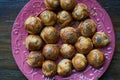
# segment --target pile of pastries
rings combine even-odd
[[[81,71],[85,70],[88,65],[90,65],[95,68],[97,69],[103,66],[105,61],[105,56],[103,52],[98,49],[98,48],[102,48],[107,46],[110,42],[110,39],[108,35],[104,32],[97,32],[97,26],[95,22],[91,19],[89,18],[90,12],[88,9],[87,5],[86,5],[82,3],[78,3],[74,0],[44,0],[44,3],[47,9],[44,11],[38,16],[29,16],[26,20],[24,24],[24,26],[26,30],[29,34],[26,39],[25,41],[25,45],[27,49],[28,49],[30,53],[26,61],[29,66],[33,67],[42,68],[42,71],[45,76],[49,77],[54,76],[57,74],[63,77],[67,77],[68,76],[72,73],[72,69],[76,69],[77,71]],[[73,22],[79,22],[79,24],[77,28],[73,27]],[[59,62],[55,62],[60,58],[61,58]],[[55,27],[57,24],[58,28]]]

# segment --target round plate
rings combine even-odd
[[[104,9],[100,6],[96,0],[75,0],[79,3],[83,3],[87,5],[90,11],[90,16],[97,24],[97,30],[99,31],[103,31],[107,33],[110,36],[111,42],[107,47],[100,49],[101,50],[105,53],[106,60],[105,63],[102,68],[98,69],[95,69],[90,66],[87,67],[86,70],[85,70],[81,72],[77,72],[74,70],[71,71],[73,72],[69,77],[63,78],[57,75],[51,78],[46,77],[42,74],[41,69],[37,68],[33,68],[29,66],[26,62],[26,59],[29,53],[29,52],[25,47],[24,43],[25,39],[27,36],[28,35],[25,29],[24,28],[24,21],[31,15],[37,16],[38,15],[44,10],[45,10],[45,6],[43,2],[43,0],[30,0],[24,7],[19,14],[16,19],[14,25],[12,29],[12,48],[13,55],[17,64],[19,68],[22,72],[28,79],[29,80],[61,80],[63,79],[72,80],[70,79],[75,80],[96,80],[96,79],[101,77],[104,72],[105,72],[109,65],[112,59],[113,53],[114,53],[115,41],[114,32],[112,24],[110,19],[108,15]]]

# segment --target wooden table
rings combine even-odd
[[[12,26],[17,15],[21,9],[29,0],[0,0],[0,80],[27,80],[24,76],[19,70],[16,64],[12,55],[11,48],[11,32]],[[108,69],[105,73],[101,78],[100,80],[120,80],[120,0],[98,0],[99,3],[100,1],[100,3],[106,10],[110,16],[112,20],[114,26],[116,38],[116,44],[115,53],[112,61]]]

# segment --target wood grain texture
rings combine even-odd
[[[19,70],[16,64],[12,55],[11,48],[11,34],[12,26],[16,17],[17,16],[19,12],[22,8],[29,0],[0,0],[0,80],[27,80],[24,76]],[[116,44],[115,53],[112,61],[108,69],[105,73],[99,80],[119,80],[120,78],[119,73],[120,75],[120,26],[120,0],[98,0],[99,3],[103,6],[110,16],[112,20],[115,32],[116,38]]]

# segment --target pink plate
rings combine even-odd
[[[26,4],[17,17],[13,26],[12,31],[12,38],[11,43],[12,41],[12,49],[13,55],[17,64],[19,68],[22,72],[28,79],[29,80],[64,80],[62,79],[71,80],[96,80],[96,79],[101,77],[104,72],[105,72],[109,65],[112,59],[112,57],[114,53],[115,43],[115,39],[113,27],[110,19],[107,13],[106,12],[99,4],[96,0],[77,0],[77,2],[86,4],[88,7],[90,11],[90,16],[97,24],[97,30],[99,31],[103,31],[107,33],[110,37],[111,38],[111,42],[107,47],[100,49],[105,53],[106,59],[106,61],[103,67],[99,69],[95,69],[90,66],[89,66],[82,72],[76,72],[74,69],[73,72],[70,77],[63,78],[57,75],[54,77],[50,78],[46,77],[42,74],[41,69],[37,68],[31,68],[28,64],[27,66],[26,59],[27,55],[28,57],[29,52],[25,47],[24,43],[25,39],[27,36],[28,35],[25,29],[24,28],[24,21],[31,15],[37,16],[38,15],[44,10],[45,10],[45,6],[44,5],[43,0],[31,0]]]

